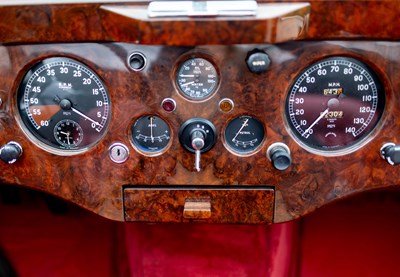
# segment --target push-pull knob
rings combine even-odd
[[[21,145],[16,142],[12,141],[4,145],[0,148],[0,159],[4,162],[10,164],[12,164],[17,161],[17,159],[21,156],[23,151]]]
[[[270,160],[274,168],[280,170],[285,170],[290,166],[292,161],[290,153],[290,150],[286,144],[282,143],[274,143],[268,148],[267,152],[267,156]]]
[[[397,145],[393,143],[387,143],[383,145],[380,150],[381,157],[385,160],[391,165],[396,165],[400,164],[400,145]]]
[[[182,145],[185,149],[191,152],[195,153],[195,159],[194,166],[195,170],[199,172],[201,169],[201,154],[211,149],[214,145],[216,143],[217,135],[215,127],[211,122],[205,119],[201,118],[192,118],[187,121],[181,126],[179,134],[179,138]]]

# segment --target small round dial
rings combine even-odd
[[[183,62],[179,67],[177,71],[176,82],[179,89],[183,94],[186,97],[193,100],[202,100],[209,97],[216,91],[218,83],[218,76],[217,71],[213,64],[209,61],[203,58],[193,58]]]
[[[67,119],[59,122],[55,125],[54,131],[54,135],[56,140],[59,144],[67,149],[73,149],[77,147],[82,142],[83,138],[83,131],[81,126],[76,122],[72,120]]]
[[[245,115],[236,118],[229,122],[224,132],[225,142],[229,149],[239,154],[244,154],[244,155],[252,153],[259,147],[264,139],[265,131],[264,133],[264,128],[261,122],[251,116]]]
[[[138,150],[150,154],[154,154],[162,152],[168,145],[171,139],[170,134],[170,128],[166,122],[159,117],[155,115],[148,115],[140,118],[135,122],[131,129],[133,141]]]
[[[362,141],[376,126],[383,112],[385,100],[385,93],[378,77],[367,65],[355,59],[347,57],[332,57],[316,62],[308,67],[296,77],[290,89],[286,99],[286,118],[290,128],[299,143],[303,145],[312,152],[324,155],[336,155],[338,150],[349,152],[356,149],[349,147]]]

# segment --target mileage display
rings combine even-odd
[[[364,139],[376,126],[383,112],[385,100],[385,95],[381,84],[375,73],[365,64],[355,59],[346,57],[332,57],[320,61],[306,68],[294,81],[287,96],[285,112],[288,125],[298,142],[313,152],[329,155],[339,150],[347,149]]]

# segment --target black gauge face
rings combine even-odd
[[[227,126],[224,133],[226,143],[229,148],[235,152],[239,154],[246,154],[253,153],[257,149],[258,149],[264,139],[264,128],[261,122],[253,117],[249,116],[241,116],[232,120]]]
[[[186,97],[193,100],[202,100],[208,97],[214,93],[217,87],[218,83],[218,75],[216,69],[211,62],[205,59],[201,58],[195,58],[184,61],[179,67],[177,71],[176,82],[179,89],[183,94]]]
[[[110,120],[110,102],[108,92],[96,74],[85,65],[72,59],[59,57],[46,59],[33,66],[25,75],[19,87],[17,97],[18,109],[23,125],[27,130],[30,137],[44,149],[55,154],[66,155],[76,154],[84,151],[89,147],[97,143],[105,133]]]
[[[80,145],[83,139],[83,131],[80,125],[74,121],[68,119],[64,119],[57,123],[54,129],[54,134],[55,138],[59,144],[67,148],[68,149],[73,149]]]
[[[322,154],[345,149],[363,140],[376,126],[383,112],[385,100],[385,95],[381,84],[375,73],[365,64],[355,59],[344,57],[332,57],[313,64],[304,70],[295,80],[287,97],[285,110],[287,121],[292,132],[303,145]]]
[[[148,115],[140,118],[135,122],[131,129],[132,133],[132,137],[134,144],[138,149],[140,151],[151,154],[159,153],[163,151],[168,145],[171,139],[170,134],[170,129],[167,123],[157,116],[153,115]]]

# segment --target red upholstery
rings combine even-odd
[[[72,276],[244,276],[301,276],[310,277],[319,276],[397,276],[400,269],[399,257],[400,241],[399,237],[400,223],[400,193],[374,193],[341,202],[318,211],[302,220],[293,223],[268,226],[214,225],[198,224],[128,224],[110,221],[72,206],[66,215],[52,215],[41,198],[28,197],[19,205],[0,205],[0,245],[6,253],[21,277]]]

